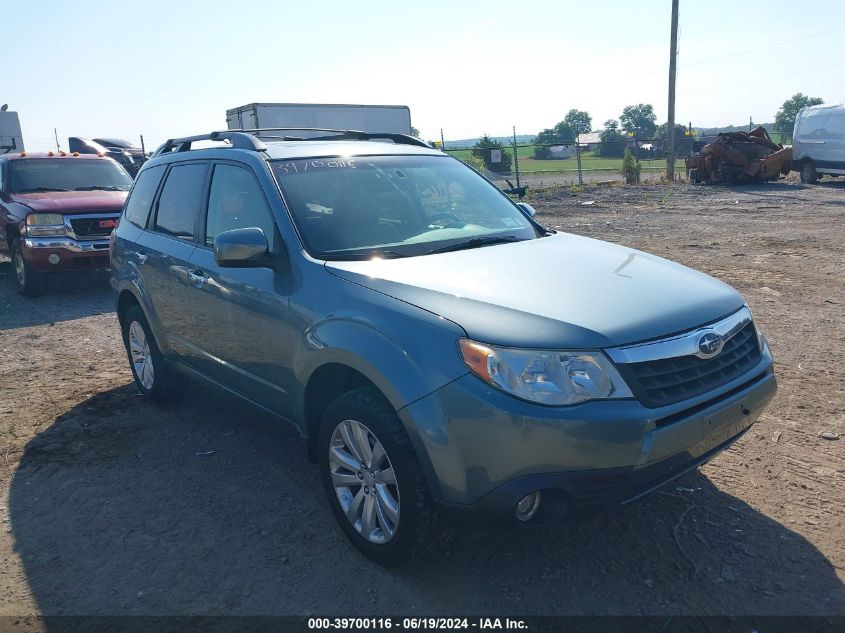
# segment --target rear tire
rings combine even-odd
[[[365,387],[345,393],[330,404],[323,417],[318,438],[318,448],[321,476],[331,509],[341,529],[356,548],[373,561],[385,566],[398,566],[406,563],[428,535],[431,525],[431,501],[423,473],[409,438],[392,407],[375,387]]]
[[[815,184],[818,180],[818,175],[814,166],[810,161],[807,161],[802,164],[800,172],[800,178],[802,183],[809,184]]]
[[[15,271],[15,277],[19,292],[23,295],[29,297],[36,297],[41,295],[47,290],[47,273],[37,271],[24,259],[20,237],[12,241],[10,252],[11,257]]]
[[[171,398],[174,394],[177,383],[168,362],[164,358],[156,342],[143,311],[139,305],[133,305],[127,312],[123,320],[122,329],[123,339],[129,360],[131,371],[137,387],[142,394],[156,401],[163,401]]]

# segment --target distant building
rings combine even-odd
[[[549,148],[550,154],[550,158],[555,159],[566,159],[572,157],[574,154],[574,146],[570,145],[558,145],[556,146],[552,146]]]
[[[595,132],[582,133],[577,136],[576,141],[578,146],[583,149],[594,149],[597,145],[601,143],[601,131],[593,131]]]

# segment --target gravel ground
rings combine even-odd
[[[845,434],[845,282],[845,183],[832,181],[812,188],[785,182],[756,187],[588,187],[580,194],[562,190],[531,193],[541,221],[559,229],[625,244],[675,259],[723,279],[743,292],[773,347],[781,389],[774,403],[742,440],[702,469],[626,510],[526,534],[458,532],[407,567],[385,571],[356,554],[335,526],[313,465],[306,462],[303,442],[285,426],[237,401],[193,384],[182,401],[158,407],[138,396],[131,383],[105,274],[54,279],[50,294],[32,301],[15,294],[9,261],[0,265],[0,614],[428,614],[845,614],[845,442],[820,439],[820,430]]]

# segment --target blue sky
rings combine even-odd
[[[428,138],[464,138],[484,133],[507,134],[515,124],[519,133],[534,133],[559,121],[571,107],[589,111],[597,128],[608,118],[617,118],[626,104],[652,103],[661,122],[666,118],[670,0],[470,2],[456,0],[335,2],[146,0],[139,2],[0,0],[3,28],[0,101],[20,113],[26,147],[35,150],[52,147],[54,126],[64,146],[68,135],[136,138],[143,132],[149,148],[167,137],[225,128],[225,109],[252,102],[382,103],[410,105],[413,123]],[[779,105],[796,91],[823,97],[827,103],[845,101],[845,64],[840,53],[845,25],[845,0],[681,1],[677,119],[700,127],[772,120]]]

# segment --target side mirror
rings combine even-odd
[[[229,230],[221,233],[214,239],[213,250],[216,263],[222,267],[263,267],[271,265],[271,258],[268,241],[262,229],[254,227]]]
[[[536,210],[530,205],[522,202],[518,202],[517,205],[525,211],[529,216],[533,218],[536,214]]]

